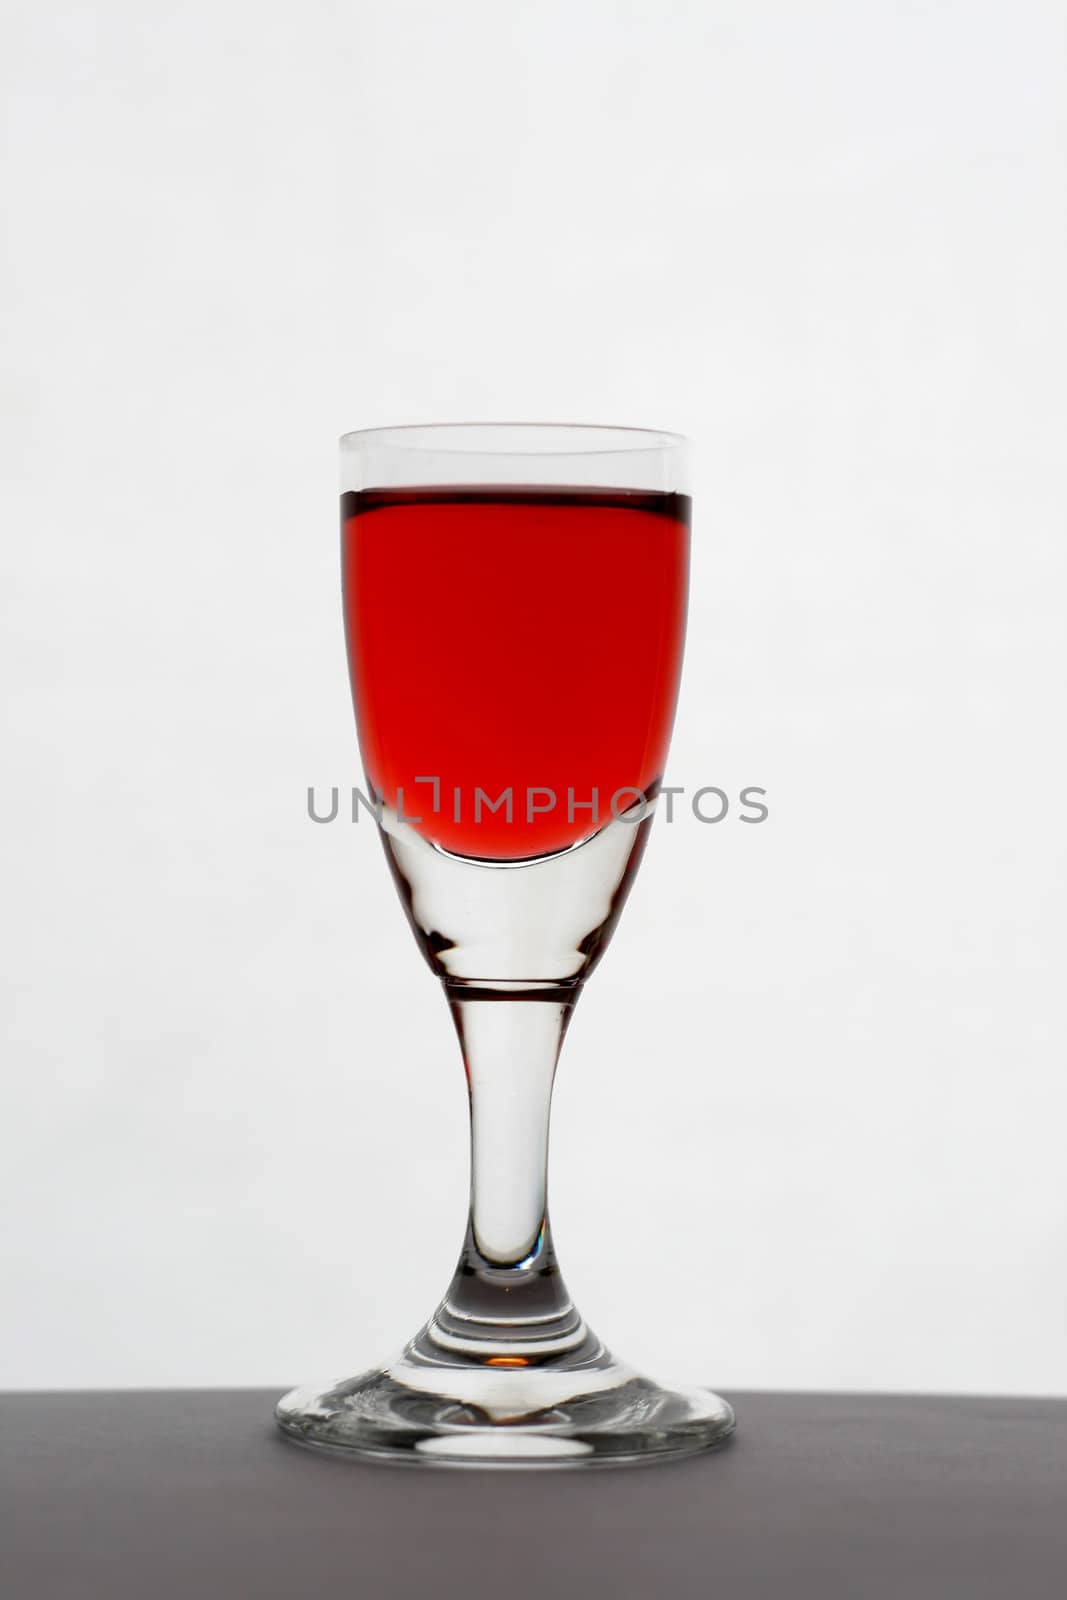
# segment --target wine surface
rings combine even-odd
[[[690,500],[679,494],[568,489],[486,487],[363,491],[342,497],[343,596],[349,663],[364,767],[374,794],[430,840],[453,854],[502,861],[547,855],[580,842],[622,812],[661,781],[671,731],[682,656],[687,590]]]

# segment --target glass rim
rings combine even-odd
[[[339,436],[342,452],[376,446],[396,450],[442,455],[561,456],[626,455],[642,452],[663,452],[688,448],[690,441],[686,435],[664,430],[609,424],[493,421],[404,424],[353,430]],[[567,441],[560,445],[549,442],[549,435],[562,436]],[[455,443],[462,434],[476,436],[473,442]]]

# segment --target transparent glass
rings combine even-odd
[[[479,424],[385,429],[349,434],[342,441],[342,554],[347,645],[366,784],[392,875],[422,954],[443,987],[459,1037],[471,1104],[471,1208],[459,1263],[440,1306],[394,1362],[320,1390],[294,1390],[276,1408],[280,1427],[303,1443],[383,1458],[441,1464],[582,1465],[665,1458],[717,1446],[735,1425],[730,1406],[706,1389],[666,1390],[617,1359],[583,1321],[561,1277],[549,1223],[546,1184],[550,1104],[557,1059],[573,1008],[612,935],[647,841],[666,760],[684,644],[690,514],[687,441],[675,435],[619,427]]]

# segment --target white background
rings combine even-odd
[[[561,1067],[554,1128],[553,1215],[568,1280],[591,1322],[628,1358],[662,1375],[740,1386],[1067,1392],[1063,796],[1067,14],[1058,2],[539,1],[7,4],[1,41],[8,124],[3,589],[3,1111],[0,1386],[276,1384],[352,1371],[393,1353],[445,1287],[462,1231],[466,1179],[464,1086],[445,1007],[409,936],[371,830],[307,821],[305,788],[359,780],[339,617],[335,436],[345,428],[401,421],[529,417],[675,427],[699,442],[691,638],[670,780],[769,789],[769,822],[660,825],[616,942],[578,1011]]]

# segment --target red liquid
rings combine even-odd
[[[635,802],[634,790],[648,793],[662,778],[677,694],[686,610],[690,502],[687,496],[623,491],[478,488],[349,492],[342,500],[344,606],[350,668],[364,765],[371,787],[388,806],[421,819],[416,829],[453,854],[510,860],[548,854],[578,842],[610,820],[613,795],[620,813]],[[512,789],[512,821],[483,803],[475,822],[475,789],[492,801]],[[528,817],[528,789],[553,790],[555,807]],[[434,790],[417,777],[439,778],[439,810],[433,810]],[[598,790],[599,819],[578,805],[590,801]],[[539,792],[531,803],[547,807],[549,797]]]

